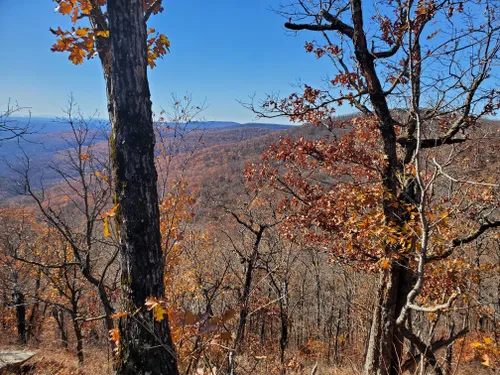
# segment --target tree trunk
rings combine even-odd
[[[404,339],[402,334],[398,331],[395,322],[406,300],[406,296],[410,287],[410,281],[407,274],[404,269],[406,263],[400,261],[401,264],[392,263],[391,267],[382,273],[379,283],[377,297],[371,328],[367,354],[366,354],[364,375],[395,375],[400,373],[400,365],[402,360]]]
[[[21,344],[26,344],[26,321],[25,316],[26,311],[24,294],[19,291],[14,291],[12,297],[13,303],[16,308],[16,320],[17,324],[18,342]]]
[[[155,321],[151,312],[146,311],[145,302],[148,297],[164,298],[165,294],[164,285],[164,272],[159,225],[159,213],[154,152],[155,139],[153,125],[149,85],[147,75],[147,33],[142,0],[108,0],[107,7],[109,20],[110,68],[106,75],[108,107],[112,128],[111,149],[115,187],[115,202],[118,206],[116,217],[120,240],[122,299],[129,316],[121,320],[118,374],[148,374],[177,375],[178,371],[174,345],[171,336],[167,317],[159,322]]]
[[[27,340],[29,340],[33,337],[37,338],[36,337],[34,330],[35,332],[35,326],[37,318],[39,307],[39,302],[38,295],[40,287],[41,276],[39,272],[36,277],[34,296],[35,301],[31,309],[31,312],[28,321],[28,326],[26,332]]]
[[[339,363],[339,350],[338,345],[340,333],[342,315],[342,311],[339,307],[337,321],[335,333],[334,353],[334,361],[335,363]]]
[[[76,342],[76,349],[78,361],[78,367],[82,367],[84,363],[83,342],[83,337],[80,325],[77,319],[77,315],[73,314],[72,317],[73,328],[74,330]]]
[[[285,352],[288,345],[289,338],[288,321],[288,308],[289,304],[288,297],[289,294],[288,289],[288,282],[284,281],[282,284],[280,299],[280,317],[281,327],[279,347],[280,349],[280,353],[281,373],[285,375]]]
[[[66,332],[64,316],[64,312],[61,310],[54,308],[52,312],[53,317],[56,321],[60,333],[61,343],[61,344],[64,349],[68,349],[68,337]]]
[[[447,375],[452,375],[453,373],[453,367],[452,363],[453,357],[453,348],[454,342],[451,342],[446,348],[445,352],[445,356],[444,373]],[[452,338],[454,334],[455,326],[454,322],[452,319],[448,324],[449,334],[449,338]]]

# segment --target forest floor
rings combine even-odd
[[[78,367],[77,361],[75,355],[69,350],[38,347],[28,347],[0,345],[0,349],[30,350],[36,353],[34,357],[21,366],[20,370],[2,372],[1,375],[108,375],[112,375],[111,365],[111,361],[105,348],[93,348],[85,350],[85,363],[83,367]],[[360,374],[359,370],[352,368],[338,368],[319,364],[313,372],[314,363],[312,366],[308,366],[297,372],[290,372],[289,375],[308,375],[312,374],[317,375],[356,375]],[[455,375],[482,375],[497,374],[495,370],[483,368],[476,366],[467,366],[452,374]],[[221,375],[200,371],[196,374],[203,375]],[[252,372],[252,375],[274,375],[269,373],[263,374],[256,372]]]

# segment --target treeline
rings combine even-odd
[[[230,158],[206,176],[199,176],[201,189],[192,190],[186,177],[199,170],[198,156],[207,152],[194,150],[181,155],[175,152],[183,138],[158,142],[157,163],[161,171],[160,226],[164,259],[166,296],[162,299],[150,299],[143,308],[152,310],[157,320],[168,314],[181,372],[188,374],[210,369],[239,373],[272,371],[281,373],[310,371],[316,365],[322,371],[335,368],[349,368],[359,373],[369,342],[374,309],[377,303],[377,272],[388,267],[386,258],[361,257],[342,241],[342,253],[333,247],[332,229],[321,224],[306,225],[299,208],[291,206],[290,193],[282,189],[306,183],[295,177],[268,187],[265,174],[255,172],[271,160],[270,155],[283,148],[272,146],[259,164],[248,164],[246,185],[239,177],[212,190],[214,173],[241,168],[240,159],[231,166]],[[94,154],[91,136],[92,120],[79,115],[71,123],[75,135],[74,146],[54,168],[64,180],[48,190],[31,190],[28,159],[24,163],[25,169],[19,169],[19,184],[31,200],[31,205],[3,207],[1,212],[2,230],[1,237],[2,329],[6,338],[16,334],[18,343],[39,346],[47,345],[43,338],[53,337],[53,346],[73,350],[81,366],[85,365],[85,348],[106,347],[117,353],[120,340],[118,322],[125,315],[119,298],[120,278],[116,227],[113,220],[116,208],[111,201],[112,183],[109,174],[109,158],[100,144]],[[412,312],[411,324],[429,342],[442,367],[453,371],[461,361],[467,367],[476,358],[493,366],[498,359],[494,345],[498,337],[499,297],[499,254],[497,233],[482,237],[480,241],[474,240],[442,265],[429,270],[421,302],[430,310]],[[338,177],[318,170],[317,175],[308,175],[307,181],[321,181],[321,187],[333,190],[332,202],[317,202],[317,210],[332,209],[333,204],[350,204],[341,194]],[[490,141],[484,140],[455,160],[463,167],[464,160],[475,154],[471,171],[495,157]],[[353,229],[369,225],[373,217],[367,202],[355,222],[346,222],[343,231],[366,242],[370,239]],[[304,157],[316,159],[329,134],[319,130],[304,150]],[[439,215],[441,234],[463,221],[462,213],[452,214]],[[418,347],[410,344],[401,367],[410,370],[419,363]],[[294,148],[302,140],[295,129],[295,140],[281,140]],[[392,231],[386,228],[370,240],[379,241]],[[286,176],[286,162],[271,176]],[[479,178],[488,174],[484,170],[470,177]],[[450,187],[435,185],[436,192]],[[312,128],[306,125],[303,132],[310,133]],[[486,184],[479,193],[490,191]],[[322,190],[314,199],[326,196]],[[442,193],[436,196],[444,206]]]

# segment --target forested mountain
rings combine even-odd
[[[4,162],[0,175],[0,196],[7,198],[20,194],[16,187],[16,181],[19,177],[19,171],[23,169],[23,159],[28,158],[30,162],[31,177],[36,186],[40,187],[41,182],[47,187],[56,183],[62,178],[52,167],[60,162],[64,157],[75,145],[74,135],[69,124],[64,119],[22,118],[15,118],[11,120],[30,127],[30,133],[19,140],[15,139],[2,142],[0,146],[0,157]],[[273,132],[282,130],[292,127],[289,125],[256,123],[240,124],[233,122],[214,122],[195,122],[187,124],[161,124],[165,127],[169,126],[173,128],[167,135],[173,139],[181,137],[181,141],[175,141],[179,148],[171,151],[173,153],[187,153],[197,150],[227,143],[239,142]],[[89,135],[86,143],[92,143],[94,147],[104,153],[108,153],[109,124],[102,120],[91,119],[89,123]],[[178,134],[174,134],[174,128],[178,130]]]
[[[277,29],[262,11],[263,2],[201,1],[167,3],[161,0],[56,0],[50,17],[39,1],[27,0],[22,12],[11,2],[2,3],[0,29],[15,33],[17,38],[4,38],[9,56],[0,59],[0,67],[9,66],[0,89],[14,90],[44,113],[55,113],[52,94],[75,85],[86,104],[106,109],[105,120],[85,116],[71,93],[60,120],[18,117],[31,111],[9,99],[0,117],[0,372],[28,374],[221,375],[313,375],[494,374],[500,370],[500,122],[497,114],[500,109],[500,0],[435,1],[297,0],[266,4],[295,39],[275,38]],[[164,96],[172,87],[212,96],[215,105],[195,104],[191,94]],[[214,118],[256,118],[256,123],[201,121],[205,110]],[[51,34],[53,45],[38,50],[40,24]],[[294,77],[304,78],[281,92],[279,83]],[[74,66],[70,72],[57,56],[65,56]],[[149,73],[167,58],[166,70]],[[297,47],[313,58],[308,60],[294,53]],[[282,120],[295,126],[269,123]],[[251,95],[258,88],[268,93]],[[37,19],[24,19],[31,12]]]
[[[224,343],[237,337],[224,334],[226,329],[237,330],[241,320],[237,319],[240,300],[246,288],[250,288],[247,335],[244,344],[256,360],[249,357],[239,366],[267,366],[271,364],[285,333],[290,357],[288,369],[300,372],[320,361],[323,367],[328,363],[344,366],[351,361],[351,367],[360,369],[352,362],[363,349],[371,318],[369,312],[375,297],[371,286],[375,281],[373,276],[345,266],[329,252],[308,243],[299,234],[291,243],[287,234],[273,229],[273,220],[279,221],[284,212],[276,212],[280,194],[273,197],[251,190],[244,168],[261,161],[261,155],[280,142],[298,142],[302,140],[335,142],[335,137],[345,135],[346,129],[332,127],[333,121],[329,128],[310,124],[276,129],[246,126],[210,129],[180,129],[175,137],[159,138],[157,163],[160,183],[166,181],[165,188],[160,187],[162,223],[169,278],[168,301],[174,323],[174,334],[187,350],[193,350],[205,340],[222,339]],[[467,286],[469,297],[483,308],[481,313],[467,313],[468,324],[481,332],[490,330],[498,310],[496,296],[498,272],[496,266],[498,254],[486,244],[484,249],[465,255],[476,262],[475,267],[462,269],[453,261],[447,277],[456,277],[457,273],[476,275]],[[476,145],[457,154],[456,165],[449,168],[450,173],[468,167],[467,175],[478,181],[490,181],[500,162],[496,150],[500,143],[498,122],[487,121],[470,134]],[[34,188],[34,197],[43,197],[43,207],[53,207],[60,219],[76,231],[79,225],[82,183],[73,184],[74,191],[55,169],[56,177],[40,196],[40,189]],[[36,202],[26,192],[4,201],[3,220],[15,215],[28,218],[37,211]],[[84,158],[107,160],[107,141],[92,136],[83,149]],[[78,172],[68,160],[76,151],[69,148],[51,155],[50,162],[57,160],[56,166],[69,168],[63,174],[77,178]],[[96,336],[85,338],[85,347],[99,346],[106,340],[97,323],[90,322],[81,327]],[[256,258],[252,261],[252,243],[257,243],[251,228],[268,226],[258,244]],[[92,273],[99,273],[102,254],[107,254],[114,247],[111,242],[100,248],[101,255],[92,261]],[[90,316],[98,314],[98,305],[78,306],[78,313]],[[106,176],[105,168],[94,168],[89,164],[87,182],[96,171],[99,176],[92,184]],[[96,240],[102,236],[102,219],[98,219],[91,236]],[[18,282],[30,300],[29,290],[33,285],[31,279]],[[192,357],[186,356],[182,366],[200,366]],[[116,287],[115,275],[106,275],[110,291]],[[52,293],[50,284],[41,284],[38,294]],[[204,321],[207,307],[214,319],[221,319],[220,323]],[[114,240],[114,230],[109,221],[104,233]],[[438,319],[433,330],[445,330],[446,325]],[[66,340],[74,340],[62,321],[58,321],[67,336]],[[217,364],[220,355],[211,351],[206,353]],[[243,280],[250,270],[254,282],[248,285]],[[109,190],[99,183],[97,192],[109,194]],[[452,321],[457,322],[465,316],[457,311]],[[28,224],[39,226],[47,219],[42,215],[38,224]],[[474,365],[470,352],[467,368]],[[84,288],[89,298],[94,298],[90,289]],[[479,333],[475,333],[468,339],[473,343]],[[343,118],[339,125],[351,120]],[[481,294],[475,291],[480,284]],[[289,328],[283,332],[283,323]],[[287,305],[281,305],[281,297]],[[78,142],[68,143],[74,147]]]

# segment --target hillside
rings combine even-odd
[[[0,145],[0,160],[2,160],[2,167],[0,171],[0,198],[7,198],[15,196],[19,193],[16,189],[16,180],[24,169],[24,160],[29,159],[31,180],[35,186],[51,186],[58,183],[61,178],[59,174],[54,171],[52,167],[60,164],[75,147],[74,135],[67,123],[53,122],[47,119],[34,118],[29,122],[32,133],[19,140],[4,141]],[[181,126],[170,125],[174,130],[167,131],[165,147],[171,155],[187,154],[215,146],[225,144],[244,141],[291,128],[291,125],[271,124],[258,124],[250,123],[240,124],[233,122],[200,122]],[[92,144],[95,151],[103,155],[107,153],[107,141],[109,134],[108,124],[102,120],[89,123],[89,133],[85,144]],[[25,119],[16,119],[20,121],[28,121]]]

